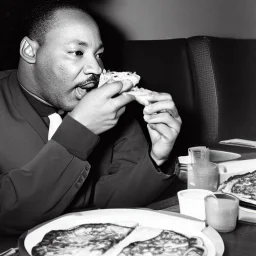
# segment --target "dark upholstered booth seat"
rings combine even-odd
[[[180,154],[186,154],[188,146],[196,145],[200,139],[199,137],[201,133],[199,124],[198,126],[197,102],[191,68],[187,44],[186,39],[173,39],[171,40],[136,41],[126,41],[120,49],[122,58],[120,63],[113,68],[123,70],[136,71],[141,77],[140,86],[152,90],[160,92],[167,92],[171,94],[175,102],[183,121],[181,133],[176,144],[176,148]],[[134,112],[142,116],[142,111],[136,111],[136,107]]]
[[[218,144],[220,140],[235,138],[240,138],[252,140],[256,140],[256,120],[255,116],[256,106],[256,40],[212,37],[202,36],[197,36],[185,39],[156,40],[152,41],[129,41],[125,42],[121,51],[122,55],[122,63],[119,63],[119,69],[135,71],[142,76],[141,86],[152,90],[169,92],[174,99],[183,121],[182,131],[179,136],[177,143],[180,150],[179,154],[186,153],[189,146],[198,145],[212,146]]]
[[[191,62],[194,75],[195,86],[197,90],[199,100],[201,121],[205,144],[215,144],[222,140],[234,138],[240,138],[252,140],[256,140],[256,115],[255,117],[256,106],[256,40],[209,37],[202,36],[196,37],[188,38],[188,43],[191,55]]]

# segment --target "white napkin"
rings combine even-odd
[[[50,140],[62,122],[62,120],[61,116],[57,113],[54,113],[48,116],[50,120],[48,135],[48,140]]]
[[[237,146],[243,147],[256,148],[256,141],[249,140],[243,139],[235,138],[233,139],[220,141],[219,143],[222,144]]]

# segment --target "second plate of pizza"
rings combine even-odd
[[[173,255],[216,256],[216,250],[213,243],[202,231],[205,227],[205,223],[200,221],[196,221],[177,216],[173,216],[149,210],[139,209],[104,209],[67,214],[44,224],[30,231],[26,237],[24,243],[24,247],[29,255],[96,255],[113,256],[140,255]]]

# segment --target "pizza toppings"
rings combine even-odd
[[[220,185],[219,190],[224,193],[227,193],[232,194],[236,196],[242,201],[248,202],[249,203],[256,204],[256,171],[255,171],[244,174],[232,176],[226,181],[222,184]]]
[[[206,255],[206,248],[202,246],[198,246],[194,244],[194,242],[190,243],[190,239],[183,235],[173,231],[169,230],[163,230],[159,235],[151,239],[144,241],[139,241],[131,243],[122,250],[117,256],[135,256],[139,255],[152,256],[179,256],[190,255],[199,256]]]
[[[141,88],[139,88],[136,86],[129,91],[124,93],[130,94],[134,96],[135,96],[136,101],[141,104],[145,106],[149,104],[152,97],[152,95],[157,94],[157,92],[151,91],[147,89]]]
[[[135,227],[128,227],[111,224],[84,224],[73,228],[68,230],[55,230],[51,231],[44,236],[43,240],[32,249],[32,254],[33,256],[68,255],[103,255],[105,252],[125,238],[127,235],[133,231]]]
[[[136,85],[138,84],[140,80],[140,76],[138,75],[134,72],[129,72],[127,71],[123,72],[109,71],[103,70],[102,74],[100,76],[99,83],[98,87],[102,86],[103,84],[118,81],[122,81],[120,82],[124,83],[128,80],[132,82],[133,86],[130,91],[122,92],[125,94],[129,94],[134,96],[137,102],[145,106],[149,104],[152,97],[152,95],[156,94],[158,93],[147,89],[137,87]]]
[[[133,225],[130,227],[107,223],[107,224],[96,224],[85,224],[66,230],[55,230],[51,231],[45,235],[40,243],[33,247],[32,252],[32,256],[43,255],[47,256],[54,255],[70,256],[74,255],[79,256],[85,255],[98,256],[102,255],[107,256],[163,256],[206,256],[207,252],[203,240],[199,237],[193,237],[189,238],[182,234],[169,230],[165,230]]]
[[[107,71],[104,69],[100,76],[98,87],[99,87],[106,83],[114,82],[119,81],[130,80],[133,84],[133,86],[136,86],[139,82],[141,77],[134,72],[130,72],[126,71],[122,72],[111,71]]]

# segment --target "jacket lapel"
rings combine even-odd
[[[9,78],[10,80],[9,85],[10,83],[10,89],[12,96],[14,104],[17,109],[20,113],[28,122],[31,126],[38,134],[44,142],[45,143],[47,143],[48,128],[42,119],[27,100],[25,96],[22,91],[17,79],[17,72],[13,72],[10,76]]]

